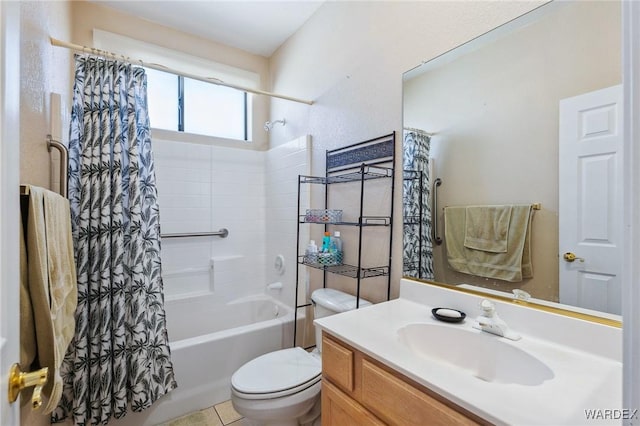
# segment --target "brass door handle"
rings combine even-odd
[[[10,403],[15,402],[21,390],[22,390],[28,387],[34,387],[32,398],[32,409],[38,409],[42,404],[41,392],[44,385],[46,384],[48,375],[48,368],[46,367],[36,371],[27,373],[22,371],[18,363],[12,365],[9,374],[9,381],[8,398]]]
[[[569,252],[565,253],[564,253],[563,257],[565,261],[569,262],[573,262],[576,260],[581,261],[579,262],[584,262],[585,260],[584,258],[578,257],[573,253]]]

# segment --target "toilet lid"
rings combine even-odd
[[[250,361],[238,369],[231,378],[231,383],[234,390],[244,394],[270,394],[277,393],[281,396],[294,393],[311,385],[320,379],[321,371],[321,361],[301,348],[297,347],[268,353]]]

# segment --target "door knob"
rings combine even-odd
[[[48,368],[46,367],[33,372],[23,372],[18,364],[16,363],[12,365],[9,374],[9,381],[8,398],[10,403],[15,402],[21,390],[22,390],[28,387],[34,387],[32,398],[32,409],[38,409],[42,404],[41,392],[44,385],[46,384],[48,375]]]
[[[584,262],[585,260],[584,258],[578,257],[573,253],[569,252],[568,252],[563,255],[564,260],[568,262],[573,262],[576,260],[581,261],[579,262]]]

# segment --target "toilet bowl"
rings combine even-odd
[[[246,363],[235,372],[231,379],[232,403],[237,412],[245,417],[248,422],[257,426],[277,426],[312,425],[319,424],[320,408],[321,362],[321,330],[316,326],[316,340],[317,350],[308,352],[299,347],[289,348],[268,353]],[[311,297],[314,307],[314,317],[319,318],[355,309],[357,300],[354,296],[332,289],[323,288],[313,292]],[[358,305],[362,307],[372,304],[361,298]]]

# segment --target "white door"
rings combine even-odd
[[[10,2],[0,1],[0,375],[2,379],[0,385],[0,425],[5,426],[19,425],[19,403],[8,404],[8,371],[11,365],[19,361],[19,234],[20,230],[19,219],[19,92],[19,45],[20,23],[19,2]]]
[[[621,291],[623,212],[623,136],[622,86],[615,86],[560,101],[559,148],[559,211],[560,303],[617,314],[621,314]]]

